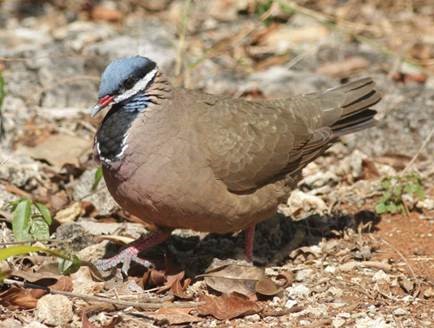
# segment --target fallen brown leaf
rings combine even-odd
[[[256,291],[255,288],[256,282],[266,277],[263,269],[257,267],[244,265],[228,264],[214,269],[197,277],[205,277],[205,283],[214,290],[227,294],[234,292],[247,296],[254,295]]]
[[[199,306],[198,310],[201,315],[211,315],[220,320],[226,320],[246,315],[253,314],[261,312],[262,308],[257,302],[249,300],[242,296],[241,296],[234,293],[229,295],[225,294],[218,297],[205,295],[201,295],[199,299],[200,301],[206,303]]]
[[[262,295],[268,296],[272,296],[277,294],[284,290],[280,287],[276,285],[276,283],[269,278],[265,278],[260,280],[256,283],[256,284],[255,288],[256,292]]]
[[[367,68],[369,65],[369,61],[362,57],[351,57],[342,61],[334,62],[327,63],[321,66],[317,71],[317,73],[326,75],[334,77],[346,77],[355,72]]]
[[[189,314],[193,308],[177,308],[173,307],[169,308],[163,308],[165,307],[159,309],[154,313],[149,316],[160,322],[166,322],[170,325],[185,324],[189,323],[198,322],[202,320],[202,319],[195,316]]]
[[[37,299],[32,294],[32,290],[22,288],[13,286],[1,294],[0,295],[0,305],[7,307],[17,307],[23,309],[31,309],[35,308],[37,303]]]

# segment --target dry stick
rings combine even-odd
[[[414,293],[413,292],[413,296],[417,296],[419,294],[420,290],[420,283],[412,267],[407,260],[403,254],[389,242],[386,240],[382,238],[380,238],[380,242],[381,241],[387,245],[400,256],[400,257],[405,263],[409,269],[415,282],[417,287]]]
[[[400,176],[401,176],[413,165],[417,158],[425,148],[432,137],[434,133],[434,128],[433,128],[428,135],[424,140],[422,144],[416,153],[404,169],[401,171]]]
[[[74,297],[89,301],[99,302],[122,306],[131,307],[135,307],[145,309],[156,309],[172,307],[181,307],[183,308],[196,307],[205,303],[203,302],[193,302],[171,303],[166,304],[162,303],[153,302],[134,302],[110,299],[108,298],[88,295],[69,292],[56,290],[53,290],[47,287],[11,279],[4,279],[4,283],[11,285],[16,285],[20,286],[24,288],[41,289],[46,291],[52,294],[63,295],[69,297]]]

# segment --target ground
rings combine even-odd
[[[364,1],[211,0],[207,1],[172,0],[112,1],[42,1],[13,0],[0,2],[0,101],[2,134],[0,158],[0,280],[0,327],[147,327],[176,325],[198,327],[267,327],[272,325],[292,327],[430,327],[434,325],[434,138],[433,134],[434,108],[434,9],[430,0]],[[173,84],[210,93],[253,100],[283,97],[326,89],[358,77],[371,76],[384,96],[378,106],[377,127],[346,137],[303,171],[305,177],[276,215],[257,227],[253,267],[243,260],[243,233],[218,236],[177,229],[170,240],[143,256],[153,260],[157,268],[148,271],[135,265],[127,278],[119,274],[101,278],[88,262],[116,253],[122,245],[153,229],[117,207],[109,194],[92,157],[92,138],[102,118],[90,118],[88,108],[95,104],[100,73],[115,57],[142,54],[156,61]],[[58,266],[59,259],[43,250],[14,255],[6,253],[29,244],[29,239],[40,239],[32,246],[48,247],[79,258],[82,266]],[[384,214],[378,204],[390,205],[384,198],[404,187]],[[26,206],[32,209],[20,227],[15,223],[26,216]],[[14,209],[10,202],[28,198]],[[387,181],[399,181],[391,187],[384,186]]]

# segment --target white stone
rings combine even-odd
[[[398,308],[394,310],[393,313],[396,316],[403,316],[408,314],[408,313],[405,309],[401,308]]]
[[[332,326],[335,328],[339,328],[344,326],[346,322],[345,319],[341,318],[334,318],[332,322]]]
[[[331,265],[328,266],[323,270],[327,273],[334,274],[336,271],[336,267]]]
[[[390,280],[390,276],[383,271],[384,270],[379,270],[373,275],[372,279],[374,282],[378,282],[382,281],[389,282]]]
[[[285,307],[289,309],[290,309],[296,305],[298,303],[297,300],[289,299],[288,300],[285,304]]]
[[[305,269],[303,270],[297,271],[295,275],[295,281],[304,281],[310,277],[313,273],[313,270],[311,269]]]
[[[310,292],[310,289],[304,285],[302,284],[296,284],[286,289],[291,297],[296,298],[303,298],[308,296]]]
[[[46,324],[49,325],[64,327],[72,320],[73,316],[72,303],[66,296],[60,295],[54,295],[48,294],[39,299],[37,303],[36,311],[36,315],[37,319]]]

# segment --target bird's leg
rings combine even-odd
[[[255,228],[256,224],[251,224],[245,231],[245,255],[246,259],[248,262],[252,262],[253,256],[254,242]]]
[[[96,261],[95,265],[98,270],[103,271],[116,267],[120,263],[122,263],[122,273],[127,275],[130,265],[132,261],[137,263],[147,268],[151,268],[152,263],[139,257],[138,258],[138,254],[143,251],[151,248],[165,241],[170,237],[171,231],[165,230],[158,230],[141,237],[127,245],[128,246],[116,255],[110,258],[106,259],[101,259]]]

